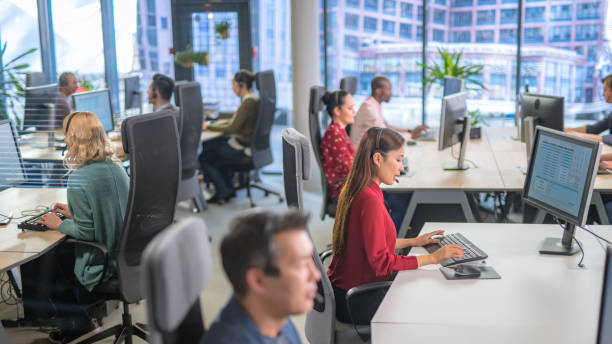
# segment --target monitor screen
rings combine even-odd
[[[605,263],[603,284],[601,302],[599,324],[598,339],[597,343],[601,344],[612,343],[612,269],[612,247],[608,245],[606,252],[606,259]]]
[[[56,126],[55,115],[50,113],[50,108],[47,104],[57,104],[58,88],[57,84],[50,84],[48,85],[32,87],[27,87],[25,91],[25,100],[24,113],[23,130],[34,126],[38,131],[51,130]],[[53,119],[49,116],[53,115]]]
[[[601,144],[595,141],[580,138],[557,131],[537,126],[531,158],[523,192],[525,201],[555,216],[572,224],[580,226],[585,223],[595,178]]]
[[[444,76],[444,81],[443,90],[444,88],[443,96],[447,96],[450,95],[464,91],[464,81],[462,78],[454,77],[450,77],[446,76],[445,78]]]
[[[139,98],[138,96],[140,92],[140,78],[137,76],[132,76],[124,79],[125,105],[125,109],[128,109],[140,107]]]
[[[26,175],[24,171],[22,159],[16,138],[17,137],[16,132],[10,120],[2,120],[0,123],[0,191],[23,183],[26,179]]]
[[[112,131],[114,128],[110,99],[110,94],[108,88],[103,90],[74,94],[73,97],[74,109],[78,111],[88,111],[94,113],[100,120],[106,132]]]
[[[462,92],[443,97],[442,104],[442,110],[440,122],[439,139],[439,150],[442,150],[455,144],[460,141],[459,135],[462,131],[463,127],[459,122],[459,120],[466,116],[467,105],[466,107],[467,92]]]

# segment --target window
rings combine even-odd
[[[600,17],[600,3],[585,3],[581,4],[577,4],[577,19],[581,20],[590,19],[599,19]]]
[[[383,27],[382,28],[383,34],[387,35],[391,35],[391,36],[395,35],[395,23],[394,21],[384,20],[382,22]]]
[[[502,9],[501,12],[501,24],[516,23],[517,23],[518,19],[518,10],[516,9]]]
[[[476,32],[475,41],[478,43],[492,43],[494,40],[494,31],[492,30],[477,30]]]
[[[346,7],[355,8],[359,8],[360,6],[360,0],[345,0]]]
[[[151,67],[152,72],[153,71],[159,71],[159,65],[158,56],[157,52],[151,51],[150,53],[149,51],[149,55]]]
[[[357,52],[359,48],[359,42],[358,37],[350,35],[345,35],[344,38],[344,48],[350,51]]]
[[[411,4],[402,2],[401,4],[400,2],[400,16],[403,18],[413,18],[413,5]]]
[[[599,47],[591,45],[593,46],[588,46],[587,51],[587,59],[588,61],[593,62],[597,61],[598,49],[598,48]]]
[[[549,28],[549,42],[566,42],[570,41],[571,35],[571,26],[554,26]]]
[[[400,33],[400,38],[412,39],[412,25],[404,23],[400,23],[400,26],[399,31],[400,29],[399,35]]]
[[[422,6],[418,6],[417,11],[417,20],[421,22],[423,21],[423,10]]]
[[[468,11],[465,11],[461,12],[457,12],[453,13],[453,26],[457,27],[458,26],[471,26],[472,24],[472,12]]]
[[[448,4],[447,3],[446,0],[435,0],[435,4],[444,5]]]
[[[396,1],[394,0],[383,0],[383,13],[387,15],[390,15],[395,16],[396,14]]]
[[[431,40],[438,42],[444,42],[444,30],[434,29],[433,32],[433,39]]]
[[[378,11],[378,0],[363,0],[365,1],[364,4],[365,9],[369,11]]]
[[[446,22],[446,16],[445,18],[446,11],[437,9],[435,9],[434,12],[433,22],[437,24],[439,24],[444,25]]]
[[[417,26],[417,40],[422,40],[423,37],[422,32],[422,26]]]
[[[160,17],[160,23],[161,29],[166,29],[168,28],[167,21],[167,17]]]
[[[355,57],[346,56],[342,56],[342,69],[344,72],[355,73],[359,72],[359,59]]]
[[[577,25],[576,28],[575,40],[577,41],[581,41],[598,40],[599,36],[599,32],[600,28],[599,24],[589,24],[587,25]]]
[[[495,24],[495,10],[481,10],[477,12],[477,25],[488,25]]]
[[[377,31],[377,19],[372,17],[364,17],[364,31],[372,33]]]
[[[514,45],[517,41],[517,29],[502,29],[498,32],[500,33],[499,42],[499,43],[508,44],[513,43]]]
[[[545,7],[529,7],[526,9],[525,16],[525,21],[528,22],[541,22],[545,21]]]
[[[155,14],[156,10],[156,6],[155,0],[147,0],[147,10],[149,14]]]
[[[329,29],[333,29],[337,28],[337,19],[336,12],[331,12],[329,13],[328,14],[328,20],[327,24]],[[274,28],[273,27],[269,29],[269,30],[273,31],[272,37],[274,37]]]
[[[345,27],[349,29],[356,30],[358,30],[359,26],[359,16],[354,14],[346,13],[345,16]]]
[[[478,5],[482,6],[483,5],[495,5],[497,2],[497,0],[478,0]]]
[[[497,86],[505,86],[506,84],[506,74],[496,73],[491,73],[490,76],[490,82],[489,80],[490,85]]]
[[[514,4],[518,3],[518,0],[501,0],[501,3],[504,4]]]
[[[574,46],[574,51],[579,55],[583,55],[584,53],[584,48],[581,46],[576,46],[575,48]]]
[[[526,43],[540,43],[544,42],[544,39],[543,28],[539,27],[537,28],[527,28],[524,30],[525,34],[524,41]]]
[[[147,23],[148,26],[152,27],[156,27],[156,17],[153,13],[153,15],[150,14],[146,17],[148,18]]]
[[[470,32],[471,31],[459,31],[457,32],[453,32],[452,38],[453,36],[453,42],[460,43],[468,43],[471,41]]]
[[[571,20],[572,16],[572,5],[555,5],[550,7],[550,12],[549,17],[551,21],[560,21]]]
[[[452,1],[453,5],[451,6],[456,7],[468,7],[473,5],[473,0],[454,0]]]

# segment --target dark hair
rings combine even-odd
[[[602,84],[603,84],[608,87],[608,89],[612,91],[612,74],[610,74],[601,79]]]
[[[153,88],[152,90],[154,94],[157,89],[161,97],[165,100],[170,100],[175,87],[173,79],[165,75],[157,73],[153,77]]]
[[[353,201],[372,180],[377,170],[372,158],[374,154],[378,152],[384,156],[387,152],[398,149],[404,145],[404,138],[397,132],[389,128],[371,127],[362,137],[356,152],[354,160],[344,185],[339,196],[332,236],[332,248],[334,255],[342,252],[345,247],[351,206]]]
[[[240,85],[245,85],[249,91],[252,87],[253,82],[255,78],[254,74],[250,71],[245,69],[242,69],[234,75],[233,79]]]
[[[301,212],[294,208],[290,208],[287,212],[277,214],[264,210],[257,210],[236,217],[232,222],[228,234],[223,238],[220,248],[223,267],[237,296],[243,296],[247,293],[246,274],[251,267],[260,269],[268,276],[278,276],[279,272],[276,264],[277,252],[273,238],[280,233],[293,230],[307,230],[307,226],[309,215]]]
[[[64,72],[60,74],[59,79],[59,86],[62,87],[68,86],[68,77],[71,76],[71,75],[77,77],[71,72]]]
[[[371,92],[373,96],[374,94],[376,89],[383,88],[385,83],[390,83],[390,82],[387,77],[381,76],[377,76],[373,78],[371,82]]]
[[[338,90],[333,92],[327,92],[321,97],[322,102],[326,105],[326,109],[329,116],[333,119],[333,112],[336,107],[341,108],[345,103],[345,98],[349,93],[343,90]]]

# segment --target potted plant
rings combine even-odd
[[[482,132],[481,125],[488,125],[483,116],[480,112],[480,110],[476,109],[477,110],[467,111],[468,117],[470,118],[471,124],[470,135],[470,139],[480,139],[482,135]]]
[[[21,100],[25,95],[25,86],[21,77],[17,77],[25,73],[22,71],[29,67],[29,63],[19,63],[20,60],[26,56],[36,51],[36,48],[32,48],[18,55],[7,63],[0,64],[0,120],[12,118],[17,121],[17,125],[19,128],[19,118],[13,114],[15,114],[15,104],[21,101]],[[0,61],[6,61],[5,56],[7,45],[5,41],[0,52]],[[11,112],[14,116],[9,116]]]
[[[209,56],[208,52],[194,52],[191,46],[187,46],[185,50],[174,53],[175,57],[174,59],[176,63],[185,68],[192,68],[195,62],[196,63],[202,66],[207,66],[209,63]]]
[[[217,33],[219,38],[221,39],[225,39],[229,38],[229,30],[231,26],[231,24],[227,21],[225,20],[215,24],[215,33]]]
[[[431,87],[433,83],[442,84],[445,76],[458,77],[465,80],[466,88],[474,90],[487,88],[482,83],[475,79],[476,76],[481,74],[484,65],[476,64],[467,64],[461,65],[462,52],[452,53],[440,47],[437,48],[439,54],[444,64],[441,65],[432,60],[431,65],[425,65],[421,63],[417,63],[420,67],[425,68],[428,72],[428,77],[424,80],[427,88]],[[473,85],[477,87],[472,87]]]

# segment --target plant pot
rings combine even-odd
[[[471,127],[470,130],[470,139],[480,139],[482,134],[482,127]]]
[[[225,39],[229,38],[229,32],[227,31],[223,32],[219,32],[219,38],[221,39]]]

